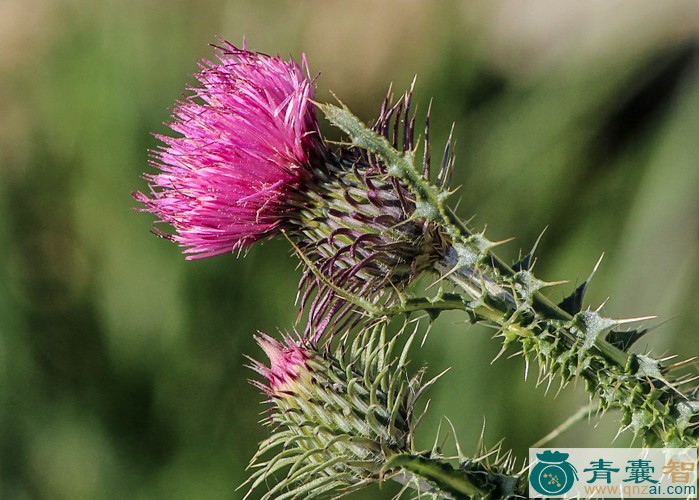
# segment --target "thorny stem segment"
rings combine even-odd
[[[439,485],[441,491],[454,498],[489,498],[489,490],[480,487],[463,474],[460,474],[449,465],[436,462],[425,457],[413,454],[400,454],[391,457],[384,468],[400,467],[402,469],[423,478],[428,478],[433,483]]]
[[[391,456],[381,470],[386,471],[392,469],[402,471],[397,474],[393,471],[392,480],[401,483],[417,492],[419,498],[425,495],[431,498],[442,498],[456,500],[476,499],[483,500],[493,500],[515,498],[525,498],[528,485],[525,475],[521,473],[513,474],[499,470],[498,467],[481,463],[476,459],[460,458],[460,466],[454,467],[449,461],[426,454],[412,453],[402,453]]]
[[[478,277],[470,268],[460,268],[457,260],[450,267],[443,262],[438,264],[434,267],[440,275],[445,276],[453,283],[462,289],[473,298],[476,304],[480,301],[487,301],[489,296],[493,295],[501,298],[503,302],[517,308],[517,297],[509,290],[489,280],[484,272]],[[531,307],[545,318],[561,327],[560,334],[570,346],[575,343],[576,337],[565,329],[565,324],[574,320],[574,316],[564,311],[540,292],[536,291],[531,295]],[[511,315],[484,305],[477,305],[472,309],[478,319],[495,322],[506,330],[520,337],[531,337],[534,333],[529,325],[525,326],[518,322],[513,322]],[[630,355],[598,337],[591,347],[605,358],[619,366],[624,367],[628,364]],[[499,273],[506,276],[516,274],[510,267],[500,261],[492,252],[489,256]],[[456,243],[453,248],[459,248]],[[444,261],[449,262],[448,256]]]
[[[692,380],[669,376],[669,368],[649,356],[629,353],[630,346],[644,334],[645,330],[616,331],[620,325],[649,318],[618,320],[603,317],[598,312],[581,309],[586,282],[560,304],[556,305],[539,291],[554,284],[537,279],[531,272],[531,254],[511,268],[492,253],[492,248],[503,242],[492,242],[481,233],[471,232],[446,203],[451,192],[434,184],[417,169],[414,162],[414,149],[400,153],[383,137],[369,129],[346,108],[321,103],[319,107],[330,122],[348,134],[353,145],[375,154],[385,164],[387,176],[399,177],[415,197],[416,209],[413,217],[430,221],[440,228],[450,243],[441,260],[434,265],[434,270],[444,279],[448,279],[467,294],[471,300],[464,305],[472,321],[489,321],[500,327],[505,346],[515,341],[521,344],[524,355],[537,357],[543,375],[551,380],[557,374],[563,384],[574,378],[584,378],[589,394],[599,397],[602,411],[615,406],[623,411],[622,424],[644,438],[645,444],[671,447],[696,446],[699,432],[699,402],[694,394],[683,394],[677,387]]]

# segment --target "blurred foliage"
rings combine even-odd
[[[299,273],[284,241],[257,245],[244,260],[230,256],[186,263],[175,246],[149,235],[150,217],[132,211],[131,190],[143,189],[148,150],[158,143],[149,133],[164,132],[169,110],[217,35],[255,50],[308,57],[312,71],[320,71],[318,99],[330,99],[332,90],[364,120],[371,120],[390,81],[399,92],[418,74],[416,99],[423,114],[431,96],[435,151],[455,121],[460,213],[495,238],[518,237],[502,252],[513,259],[519,247],[527,250],[545,226],[537,270],[544,279],[572,281],[551,294],[558,299],[588,272],[603,250],[607,255],[589,294],[593,307],[611,297],[604,310],[611,316],[655,314],[665,321],[643,346],[659,353],[699,354],[699,140],[698,4],[691,1],[590,2],[586,1],[407,2],[178,1],[2,0],[0,10],[0,250],[4,257],[0,272],[0,497],[9,499],[184,498],[239,498],[246,463],[267,431],[258,424],[261,396],[249,383],[244,354],[260,356],[251,334],[291,328],[297,313],[293,301]],[[422,431],[422,447],[431,443],[442,415],[452,419],[464,450],[474,449],[485,420],[485,443],[503,442],[523,458],[528,446],[585,403],[583,395],[567,390],[556,398],[524,377],[520,357],[488,363],[500,348],[485,328],[466,326],[457,315],[440,317],[422,349],[414,351],[414,368],[428,362],[432,373],[453,367],[431,393],[433,401]],[[571,447],[609,445],[616,433],[615,414],[559,437],[555,444]],[[386,484],[352,498],[386,498],[396,489]]]

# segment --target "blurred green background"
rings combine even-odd
[[[536,270],[543,279],[572,281],[549,294],[557,300],[585,278],[603,250],[607,254],[587,298],[595,307],[609,297],[604,312],[612,317],[654,314],[667,321],[639,347],[686,356],[699,355],[699,58],[699,3],[692,1],[383,1],[270,1],[0,0],[0,415],[0,499],[81,499],[126,498],[211,499],[242,497],[234,489],[244,479],[246,463],[268,432],[257,423],[263,397],[249,384],[244,355],[262,356],[251,335],[291,327],[297,314],[293,300],[299,273],[285,241],[257,245],[244,260],[230,256],[185,263],[176,246],[149,235],[151,216],[134,212],[130,191],[144,189],[148,150],[157,144],[150,132],[164,132],[169,110],[218,36],[269,53],[307,55],[312,73],[319,72],[318,99],[328,100],[332,90],[366,122],[373,118],[390,81],[399,92],[418,74],[416,100],[423,112],[432,96],[434,148],[441,148],[452,122],[456,122],[457,164],[455,184],[461,185],[459,213],[495,239],[518,238],[500,252],[508,259],[529,248],[546,225]],[[419,435],[420,446],[430,445],[442,415],[451,417],[465,452],[474,450],[484,422],[487,445],[502,440],[522,458],[528,447],[587,401],[580,390],[567,389],[556,398],[524,377],[521,357],[489,363],[500,347],[489,329],[466,326],[458,315],[440,317],[424,347],[413,352],[415,369],[428,362],[431,374],[454,367],[431,392],[432,406]],[[560,446],[608,446],[616,434],[616,414],[582,424],[554,442]],[[395,487],[387,485],[357,493],[351,498],[389,498]],[[614,442],[628,445],[630,435]]]

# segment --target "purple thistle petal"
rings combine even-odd
[[[294,218],[297,204],[303,203],[303,193],[314,180],[313,168],[325,154],[313,105],[313,85],[303,58],[303,69],[294,62],[241,49],[226,42],[216,49],[219,62],[201,61],[197,78],[201,85],[189,89],[194,93],[178,103],[173,112],[173,122],[167,125],[180,137],[156,136],[165,144],[153,152],[151,165],[161,172],[144,176],[150,185],[150,193],[136,192],[134,196],[149,211],[174,228],[173,234],[160,230],[159,234],[180,244],[191,259],[233,252],[277,231]]]
[[[266,378],[269,385],[258,385],[270,396],[289,389],[295,380],[309,370],[305,362],[312,356],[309,352],[290,336],[285,336],[283,343],[266,334],[262,333],[254,338],[267,356],[270,363],[269,368],[254,359],[251,368]]]

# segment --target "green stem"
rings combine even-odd
[[[434,489],[433,493],[437,493],[446,498],[461,499],[491,499],[508,498],[517,494],[522,485],[519,481],[519,477],[500,474],[484,470],[454,469],[449,463],[416,454],[401,453],[392,456],[383,467],[382,471],[389,471],[393,469],[399,469],[425,481]]]

